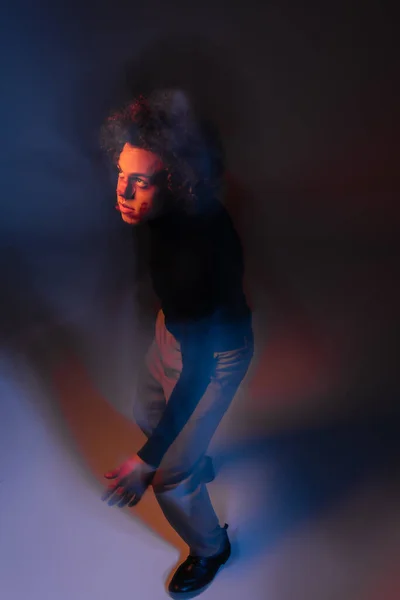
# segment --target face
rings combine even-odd
[[[135,225],[148,220],[157,216],[162,212],[162,196],[160,182],[163,171],[163,165],[161,160],[156,154],[129,144],[125,144],[119,157],[118,166],[119,171],[117,189],[117,208],[120,212],[123,221],[131,225]]]

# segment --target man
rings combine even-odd
[[[148,438],[144,446],[133,456],[104,477],[113,480],[105,497],[112,504],[135,506],[148,486],[152,485],[158,502],[169,523],[189,546],[190,554],[173,576],[169,589],[172,594],[197,593],[207,586],[230,555],[230,545],[226,528],[220,526],[205,485],[213,476],[206,472],[211,460],[205,456],[208,445],[247,371],[253,355],[253,338],[250,311],[242,289],[243,265],[241,245],[228,214],[218,199],[223,173],[221,155],[216,139],[209,128],[199,124],[185,96],[179,91],[163,91],[134,101],[110,117],[103,128],[103,145],[118,168],[117,207],[124,222],[131,226],[145,224],[150,230],[150,270],[154,288],[162,307],[157,317],[154,341],[147,356],[145,376],[141,378],[134,405],[135,420]]]

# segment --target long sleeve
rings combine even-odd
[[[149,439],[138,454],[145,462],[157,468],[165,454],[191,417],[210,382],[215,364],[214,358],[215,342],[235,345],[236,329],[239,323],[246,320],[248,310],[242,290],[242,258],[241,247],[226,211],[218,205],[212,213],[197,217],[172,215],[151,225],[151,257],[150,264],[154,289],[161,302],[168,329],[180,343],[182,356],[182,371],[158,425]]]
[[[181,344],[182,360],[182,372],[169,400],[159,423],[150,437],[138,453],[140,458],[153,467],[158,468],[164,455],[182,430],[194,411],[205,391],[211,379],[214,365],[213,351],[205,328],[200,328],[198,324],[187,327],[188,330],[182,338]]]

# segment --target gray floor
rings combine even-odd
[[[368,428],[360,427],[356,430],[344,429],[284,436],[238,444],[236,449],[220,446],[213,448],[218,476],[210,488],[222,521],[229,521],[234,550],[232,560],[202,597],[262,600],[395,600],[400,597],[400,485],[396,466],[390,453],[396,445],[395,435],[388,427],[384,440]],[[1,405],[0,550],[0,573],[2,596],[8,600],[31,598],[67,600],[105,600],[114,597],[156,599],[166,597],[164,583],[185,549],[170,538],[150,492],[143,502],[142,512],[113,510],[101,502],[100,464],[84,456],[86,446],[72,443],[73,421],[62,424],[50,398],[53,393],[22,356],[3,355],[0,364]]]

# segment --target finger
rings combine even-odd
[[[117,492],[120,487],[120,482],[119,482],[114,485],[110,485],[102,497],[102,500],[105,501],[109,500],[110,497]]]
[[[108,488],[104,493],[102,496],[102,501],[106,501],[111,497],[115,490],[114,486],[113,488]]]
[[[142,496],[137,494],[135,494],[132,498],[128,505],[129,508],[136,506],[139,502]]]
[[[125,492],[120,499],[119,503],[118,501],[118,506],[120,507],[124,507],[129,504],[132,500],[134,496],[134,493],[129,491],[125,491]]]
[[[108,505],[110,506],[114,506],[120,502],[122,497],[126,492],[126,489],[122,487],[117,487],[112,494],[110,494],[108,501]]]
[[[104,475],[105,478],[108,479],[113,479],[117,477],[119,473],[119,468],[111,471],[106,472]]]
[[[115,505],[121,499],[121,495],[127,491],[128,481],[126,477],[117,480],[117,482],[109,486],[108,489],[104,495],[102,499],[109,502],[107,503],[111,506]]]

